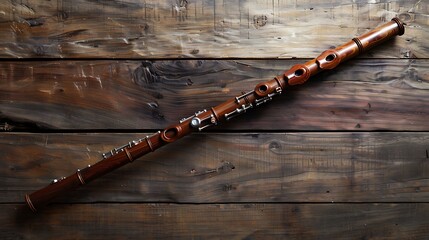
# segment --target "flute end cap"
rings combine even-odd
[[[400,36],[404,34],[405,33],[405,29],[404,24],[399,18],[395,17],[396,18],[392,18],[391,20],[397,23],[399,29],[398,34]]]
[[[25,200],[28,206],[33,212],[37,212],[37,210],[34,206],[31,200],[29,195],[27,193],[25,196]]]

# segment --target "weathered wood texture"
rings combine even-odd
[[[181,118],[192,114],[196,111],[216,105],[245,91],[252,89],[257,83],[273,77],[303,60],[176,60],[172,61],[90,61],[0,62],[0,120],[4,130],[47,129],[159,129],[176,122]],[[314,79],[307,85],[287,92],[270,103],[251,112],[245,118],[238,118],[226,125],[220,126],[216,129],[304,130],[429,130],[429,61],[413,59],[396,60],[374,59],[352,61],[332,72],[327,72]]]
[[[324,0],[320,1],[214,0],[131,0],[23,1],[9,0],[0,2],[0,130],[9,132],[0,133],[0,239],[264,239],[429,239],[429,97],[429,6],[426,1],[385,0],[369,1]],[[207,133],[195,134],[163,148],[86,186],[37,215],[32,215],[23,203],[23,195],[48,184],[52,178],[66,176],[75,170],[99,160],[102,153],[146,134],[110,132],[153,132],[195,112],[215,105],[281,73],[293,65],[315,57],[325,50],[344,43],[395,16],[407,23],[405,34],[330,72],[323,73],[306,85],[289,91],[272,102]],[[301,58],[277,60],[272,58]]]
[[[77,202],[172,202],[191,203],[234,202],[409,202],[429,202],[429,135],[425,133],[314,133],[212,134],[197,134],[165,147],[88,185],[60,201]],[[99,161],[102,152],[106,152],[119,144],[144,136],[144,134],[37,134],[12,133],[0,135],[0,146],[2,153],[0,171],[0,179],[4,179],[0,185],[0,202],[22,202],[24,194],[35,190],[50,183],[52,179],[67,176],[74,170]]]
[[[429,204],[425,203],[417,204],[275,204],[229,204],[197,205],[187,204],[183,205],[171,204],[123,204],[59,205],[54,208],[48,209],[44,214],[30,216],[22,212],[21,205],[12,205],[8,204],[0,205],[0,221],[4,223],[0,227],[0,238],[5,239],[145,239],[301,239],[426,239],[429,232]],[[16,216],[15,220],[4,216]]]
[[[186,1],[182,0],[134,1],[103,0],[99,1],[80,0],[72,1],[21,1],[11,0],[0,3],[0,57],[7,58],[49,57],[66,58],[98,57],[105,58],[127,58],[228,57],[261,58],[283,57],[312,58],[321,51],[344,42],[397,15],[408,24],[406,36],[367,54],[366,57],[383,57],[428,58],[429,34],[428,5],[426,1],[390,0],[371,1],[327,0],[313,2],[289,0],[283,1],[204,0]]]

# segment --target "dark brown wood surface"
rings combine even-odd
[[[259,202],[321,202],[325,203],[338,202],[429,202],[429,180],[426,176],[429,172],[429,136],[425,133],[360,133],[356,132],[346,133],[301,133],[224,133],[196,134],[164,147],[86,186],[59,202],[178,202],[182,203]],[[35,191],[41,186],[49,184],[52,179],[68,175],[74,170],[99,161],[102,153],[109,151],[120,143],[136,139],[147,134],[75,134],[45,134],[9,133],[3,135],[0,142],[4,155],[0,168],[0,178],[10,180],[6,190],[0,197],[0,201],[10,203],[22,201],[22,196],[29,191]]]
[[[303,60],[191,60],[147,61],[59,61],[27,62],[9,61],[0,63],[0,73],[5,79],[0,85],[0,118],[12,129],[16,128],[35,127],[42,129],[160,129],[176,122],[183,117],[191,115],[198,110],[207,109],[253,88],[257,83],[270,79]],[[429,64],[428,60],[412,59],[395,60],[377,59],[352,61],[331,72],[326,72],[314,78],[306,86],[292,90],[277,98],[268,106],[264,106],[250,113],[251,117],[240,118],[227,125],[227,129],[294,130],[401,130],[424,131],[428,129],[429,101],[425,101],[429,88]],[[219,130],[225,129],[223,125],[215,128]]]
[[[350,39],[398,15],[409,25],[406,36],[376,51],[371,51],[370,55],[374,57],[408,57],[428,58],[428,29],[427,18],[428,7],[425,1],[396,0],[392,1],[370,1],[326,0],[314,2],[304,1],[272,1],[214,0],[210,1],[198,0],[165,0],[151,1],[147,0],[129,1],[110,0],[90,1],[86,0],[62,1],[34,1],[30,2],[11,0],[0,5],[0,46],[3,50],[0,57],[25,58],[53,57],[58,58],[82,57],[121,58],[171,58],[186,57],[199,58],[203,57],[286,58],[315,58],[314,54],[321,53],[317,49],[325,49],[342,44]]]
[[[429,209],[429,6],[424,0],[358,1],[330,0],[315,1],[183,0],[145,0],[111,1],[105,0],[23,1],[9,0],[0,4],[0,239],[429,239]],[[36,215],[26,209],[23,196],[59,178],[100,160],[102,153],[165,127],[199,110],[213,106],[283,72],[295,64],[304,62],[371,29],[396,16],[407,24],[405,35],[376,48],[332,71],[320,74],[304,86],[290,90],[272,101],[225,124],[185,138],[116,171],[70,194]]]
[[[60,238],[65,239],[132,239],[137,238],[164,239],[280,239],[427,239],[427,227],[429,223],[429,204],[425,203],[379,204],[372,203],[350,204],[287,204],[283,203],[271,204],[151,204],[109,204],[83,204],[59,205],[44,212],[44,214],[29,216],[23,212],[20,205],[12,204],[1,204],[0,209],[0,221],[15,228],[2,232],[2,238],[8,239]]]

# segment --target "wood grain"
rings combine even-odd
[[[0,204],[0,222],[5,223],[0,226],[0,238],[5,239],[59,239],[136,239],[140,238],[151,239],[305,239],[425,239],[429,234],[429,204],[425,203],[418,204],[264,204],[224,204],[198,205],[188,204],[184,205],[170,204],[105,204],[59,205],[54,208],[48,209],[43,215],[35,215],[26,211],[22,211],[22,205],[10,204]]]
[[[251,89],[257,84],[280,74],[303,60],[182,60],[160,61],[50,61],[0,62],[0,123],[4,130],[91,129],[160,129],[200,110],[211,107]],[[426,120],[429,116],[429,60],[398,60],[376,59],[374,60],[354,60],[334,71],[324,73],[314,78],[310,83],[287,92],[273,101],[216,129],[267,130],[399,130],[428,131],[428,125]]]
[[[426,1],[386,0],[351,1],[347,0],[277,0],[97,0],[27,1],[7,0],[0,4],[0,239],[363,239],[429,239],[429,44],[429,6]],[[316,57],[323,51],[344,43],[389,20],[396,15],[406,23],[406,33],[330,72],[323,73],[304,86],[290,90],[270,103],[205,133],[195,134],[163,148],[74,192],[35,215],[23,203],[23,196],[50,183],[53,178],[59,178],[100,160],[102,153],[153,132],[205,108],[209,108],[289,69],[293,65]]]
[[[398,16],[407,23],[406,35],[374,51],[367,53],[366,57],[387,58],[429,58],[428,50],[429,24],[428,17],[429,9],[425,1],[388,0],[372,1],[325,0],[316,2],[300,1],[249,1],[237,0],[229,1],[177,0],[99,1],[87,0],[65,1],[11,1],[0,3],[0,58],[7,58],[177,58],[182,57],[203,58],[312,58],[323,50],[339,45],[392,18]]]
[[[158,150],[84,187],[59,202],[160,202],[203,203],[248,202],[424,202],[429,201],[429,134],[422,133],[301,133],[253,133],[249,134],[227,133],[195,134]],[[50,183],[52,179],[70,175],[77,169],[99,161],[102,153],[132,140],[146,135],[143,134],[53,134],[5,133],[0,135],[0,148],[2,152],[0,171],[0,191],[0,202],[7,203],[22,202],[24,194],[29,193]]]

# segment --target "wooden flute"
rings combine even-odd
[[[49,185],[24,197],[29,208],[35,212],[53,200],[64,195],[70,191],[110,172],[167,144],[175,141],[195,131],[200,131],[208,127],[216,125],[224,121],[227,121],[251,109],[267,102],[291,86],[305,83],[310,77],[326,69],[333,69],[343,62],[358,55],[379,44],[398,35],[404,34],[404,24],[397,18],[393,18],[392,20],[334,49],[327,50],[317,57],[303,64],[298,64],[293,66],[282,74],[268,81],[259,83],[254,89],[248,92],[244,92],[239,96],[228,100],[217,106],[197,112],[193,115],[186,118],[181,119],[178,124],[169,127],[152,135],[136,140],[132,141],[125,145],[111,150],[110,152],[103,154],[103,159],[91,166],[78,170],[72,175],[60,179],[56,179]]]

